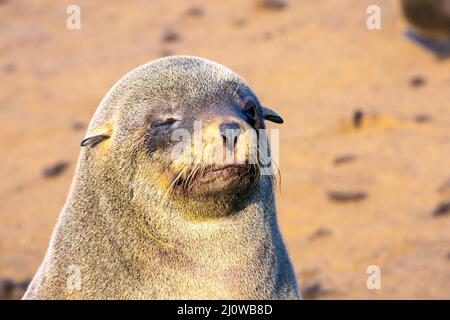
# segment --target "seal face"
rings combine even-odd
[[[297,281],[277,224],[272,175],[266,173],[272,162],[269,148],[263,148],[264,142],[268,140],[264,120],[282,123],[282,118],[273,111],[263,106],[242,78],[222,65],[201,58],[182,56],[175,56],[154,61],[127,73],[105,96],[93,117],[81,145],[82,149],[72,186],[56,227],[45,259],[25,295],[26,299],[232,299],[294,299],[299,297]],[[75,271],[77,287],[68,287],[68,270]]]
[[[207,201],[213,197],[221,197],[225,202],[238,195],[243,196],[250,190],[259,176],[259,162],[257,157],[251,158],[249,131],[258,136],[259,129],[263,129],[262,121],[257,121],[262,115],[255,98],[249,95],[245,96],[246,102],[236,94],[234,98],[211,95],[203,100],[196,92],[195,99],[186,96],[180,101],[170,103],[172,107],[157,119],[149,118],[144,138],[148,157],[152,167],[157,166],[163,163],[169,165],[167,171],[163,173],[161,188],[166,189],[170,195],[180,198],[184,203],[199,200]],[[224,92],[233,90],[240,93],[239,83],[231,82],[222,84]],[[172,152],[181,142],[184,153],[176,154]],[[238,150],[242,152],[240,162],[235,156]],[[177,132],[186,139],[182,141],[177,141]],[[192,125],[198,123],[197,129]],[[204,88],[211,84],[204,84]],[[231,156],[228,162],[227,155]],[[154,153],[158,155],[155,160]]]
[[[133,172],[124,173],[137,187],[136,192],[144,202],[151,203],[150,199],[145,200],[145,194],[153,199],[158,198],[169,207],[172,202],[178,202],[185,213],[194,216],[224,215],[236,209],[249,192],[254,191],[260,177],[261,155],[257,141],[265,128],[264,119],[281,123],[281,117],[271,110],[262,106],[256,96],[243,79],[229,69],[210,61],[189,57],[173,57],[159,60],[133,71],[114,87],[107,98],[107,104],[97,112],[96,118],[102,118],[102,122],[94,120],[89,132],[99,132],[83,140],[82,146],[101,147],[102,141],[109,140],[115,152],[122,153],[116,157],[134,162]],[[120,112],[119,122],[115,120],[109,106],[126,105]],[[115,129],[105,132],[100,129],[106,125]],[[127,92],[125,96],[117,92]]]

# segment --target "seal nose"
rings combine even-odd
[[[224,143],[229,150],[233,150],[237,142],[237,139],[241,132],[241,129],[239,124],[235,122],[232,122],[228,123],[222,123],[219,128],[222,136],[224,140]]]

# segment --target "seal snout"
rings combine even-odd
[[[219,129],[220,127],[220,133],[223,138],[225,144],[227,148],[227,149],[232,150],[237,143],[238,137],[241,133],[241,129],[240,125],[236,122],[227,122],[220,124]]]

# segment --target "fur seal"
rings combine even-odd
[[[242,78],[224,66],[202,58],[186,56],[172,56],[153,61],[130,72],[117,82],[101,102],[88,127],[69,194],[52,236],[46,256],[23,299],[298,299],[299,291],[295,274],[277,224],[272,175],[260,175],[260,164],[251,164],[247,157],[241,164],[219,165],[205,163],[203,159],[195,164],[171,158],[175,143],[172,138],[173,130],[179,129],[195,135],[195,121],[201,120],[203,124],[202,148],[192,148],[194,153],[208,145],[209,138],[218,137],[226,151],[230,146],[223,129],[237,129],[231,148],[240,148],[248,142],[245,138],[252,129],[264,128],[264,120],[282,123],[281,117],[271,110],[262,106],[253,92]]]

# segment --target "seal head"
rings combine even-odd
[[[72,186],[52,237],[46,257],[25,295],[26,299],[293,299],[300,297],[296,278],[277,224],[273,175],[266,173],[272,163],[270,149],[262,147],[266,134],[264,120],[282,123],[281,116],[262,106],[250,87],[235,73],[223,66],[201,58],[177,56],[158,60],[142,66],[125,75],[108,93],[99,105],[86,133]]]
[[[273,111],[262,106],[256,96],[242,78],[230,70],[218,64],[204,59],[183,56],[162,59],[132,71],[111,90],[93,119],[88,135],[81,144],[86,150],[86,157],[98,157],[105,153],[105,147],[116,154],[108,159],[122,159],[115,167],[122,169],[121,177],[127,176],[132,185],[134,196],[145,204],[154,203],[156,198],[167,206],[177,203],[184,213],[198,217],[219,216],[235,212],[238,207],[245,204],[242,200],[257,189],[261,178],[261,157],[270,157],[270,150],[262,154],[257,142],[265,132],[264,119],[280,123],[284,120]]]

